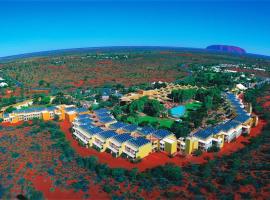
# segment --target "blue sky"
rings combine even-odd
[[[41,0],[37,1],[13,0],[4,2],[0,0],[0,56],[5,56],[23,53],[47,50],[70,48],[98,46],[141,45],[166,46],[194,47],[203,48],[212,44],[224,44],[240,46],[249,52],[267,55],[270,55],[270,2],[266,1],[227,1],[217,0],[208,1],[204,0],[182,1],[161,1],[142,0],[136,1],[132,0],[120,1],[100,1],[88,0],[74,1],[70,0],[66,1],[62,0],[54,1]]]

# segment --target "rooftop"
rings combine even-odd
[[[106,130],[108,131],[104,131],[97,134],[97,136],[99,136],[105,140],[107,139],[118,135],[117,133],[111,130]]]
[[[132,139],[133,137],[128,133],[122,133],[124,134],[120,134],[113,137],[114,140],[121,144],[127,141]]]
[[[146,136],[153,133],[157,131],[155,128],[148,126],[144,126],[146,127],[140,127],[138,130],[140,133]]]
[[[161,129],[157,130],[157,131],[152,134],[159,139],[162,139],[172,134],[170,131],[164,129]]]
[[[123,127],[122,129],[129,132],[132,132],[138,129],[138,126],[133,124],[129,124],[129,125]]]
[[[111,117],[106,117],[102,118],[99,118],[99,122],[104,123],[109,123],[115,121],[115,119]]]
[[[130,125],[123,122],[117,122],[110,125],[111,130],[112,129],[118,129],[128,125]]]
[[[134,138],[128,141],[128,143],[138,148],[145,145],[145,144],[150,143],[150,140],[146,139],[143,137],[136,137],[138,138]]]

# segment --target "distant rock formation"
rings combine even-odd
[[[247,52],[243,49],[239,47],[234,46],[222,45],[211,45],[206,48],[208,50],[220,51],[229,53],[244,54]]]

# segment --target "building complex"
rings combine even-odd
[[[230,116],[228,120],[217,125],[194,131],[187,138],[176,138],[175,134],[165,129],[156,129],[149,126],[141,127],[134,124],[130,124],[117,121],[107,108],[102,108],[91,112],[84,108],[78,108],[71,105],[64,105],[45,107],[31,108],[16,110],[11,113],[6,113],[2,116],[4,122],[16,123],[20,121],[27,121],[36,118],[46,120],[52,120],[57,116],[59,120],[69,120],[72,124],[72,135],[86,147],[92,147],[102,152],[107,151],[117,157],[121,155],[131,159],[141,159],[154,152],[161,151],[173,156],[178,153],[185,154],[190,154],[198,149],[206,151],[214,145],[222,149],[224,143],[228,143],[239,137],[242,133],[249,134],[251,127],[257,125],[258,117],[252,115],[252,106],[244,106],[242,100],[232,93],[226,92],[224,96],[226,103],[230,105]],[[177,86],[173,87],[169,85],[167,89],[163,89],[154,94],[153,98],[158,94],[164,90],[171,90]]]

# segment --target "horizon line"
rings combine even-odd
[[[90,49],[107,48],[133,48],[131,47],[138,48],[142,47],[147,48],[156,48],[179,49],[202,50],[206,50],[210,52],[229,53],[229,52],[211,50],[207,50],[205,46],[205,48],[197,47],[187,47],[179,46],[161,45],[110,45],[106,46],[97,46],[77,47],[63,48],[55,49],[41,50],[39,51],[27,52],[16,54],[8,55],[4,56],[0,56],[0,60],[8,59],[13,57],[20,56],[26,56],[29,54],[38,54],[54,52],[56,53],[59,51],[68,51],[72,52],[72,50],[81,50],[86,49],[84,50]],[[246,50],[246,53],[242,54],[237,54],[237,53],[234,55],[253,55],[266,57],[270,57],[270,55],[259,54],[255,53],[247,52]],[[232,45],[225,45],[228,46],[232,46],[236,47],[238,46]],[[208,46],[217,45],[221,45],[219,44],[213,44],[211,45]],[[42,55],[45,56],[49,56],[47,55]],[[32,56],[35,57],[35,55]],[[66,52],[61,52],[64,53]]]

